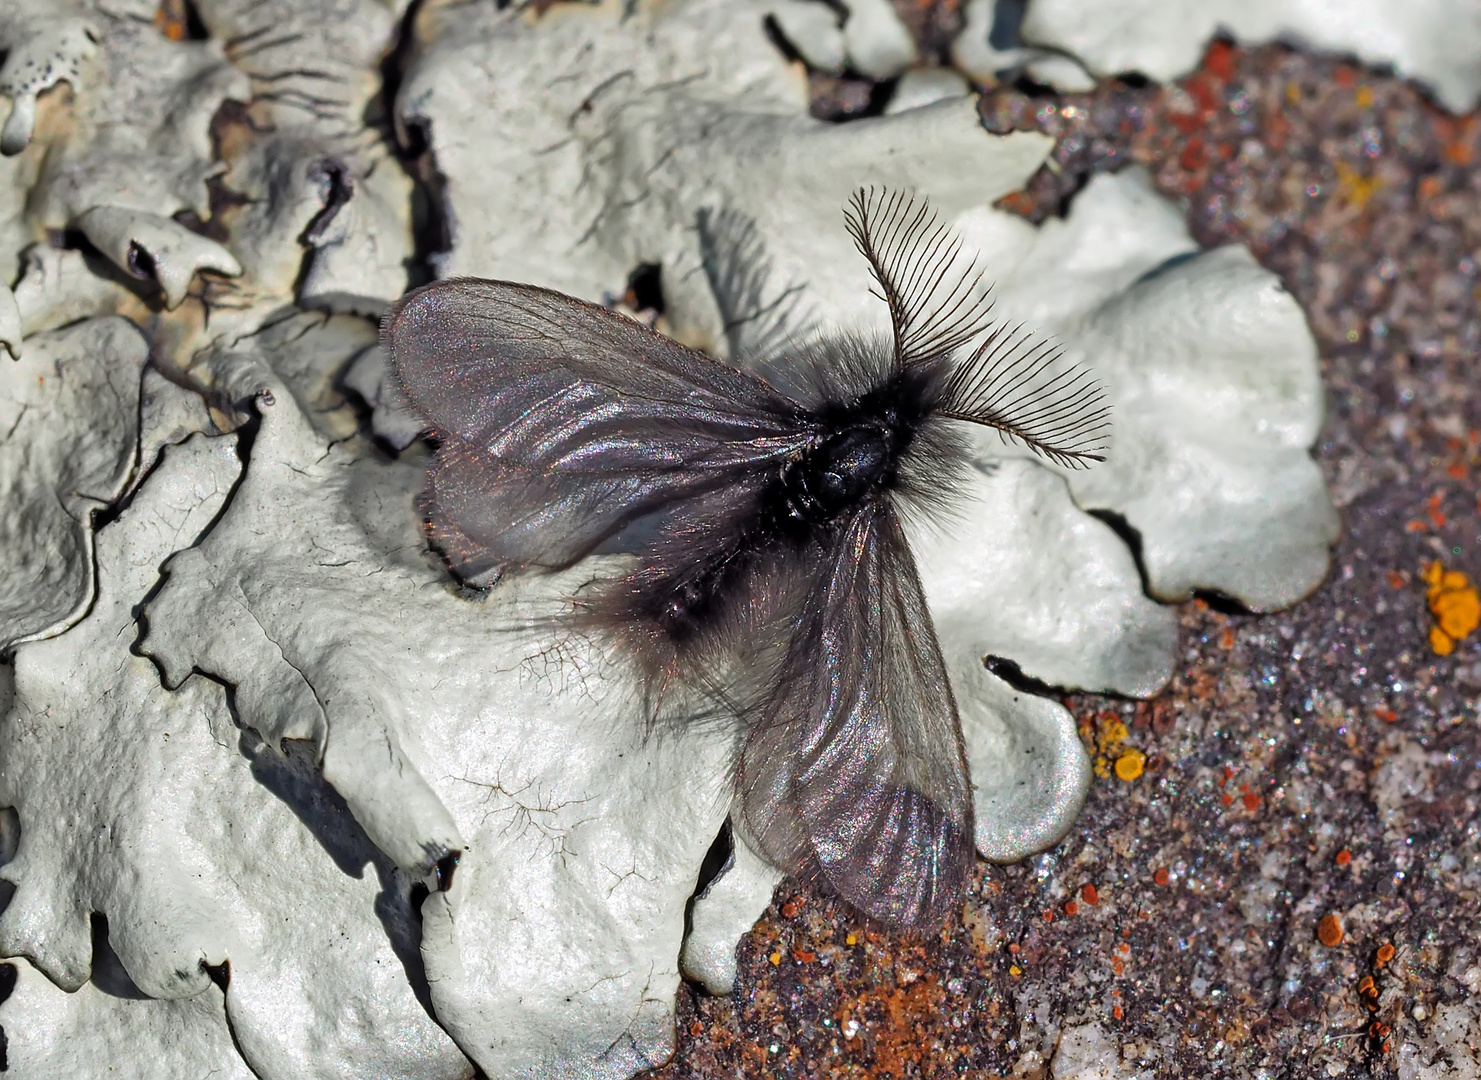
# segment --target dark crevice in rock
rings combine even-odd
[[[684,936],[686,940],[693,929],[693,911],[696,902],[705,895],[713,884],[731,870],[734,865],[735,842],[731,822],[727,817],[701,862],[694,888],[686,904],[684,919]]]
[[[139,989],[127,972],[110,943],[107,916],[100,912],[93,912],[91,916],[92,958],[90,981],[99,991],[113,997],[132,1000],[147,1000],[148,996]],[[189,980],[190,972],[181,973],[185,980]]]
[[[778,51],[788,63],[807,64],[801,54],[782,31],[774,15],[769,14],[764,17],[762,24],[763,32],[768,40]]]
[[[1020,692],[1060,701],[1068,691],[1063,687],[1057,687],[1025,673],[1017,662],[1001,656],[990,655],[983,658],[984,667],[992,674],[1001,679]]]
[[[0,1004],[4,1003],[10,996],[17,982],[18,974],[15,963],[0,963]],[[8,1071],[8,1041],[4,1028],[0,1026],[0,1072]]]
[[[882,115],[898,81],[894,79],[878,81],[851,73],[834,75],[818,72],[808,72],[809,113],[816,119],[834,123]]]
[[[353,197],[354,181],[347,166],[335,158],[323,158],[313,163],[309,170],[309,176],[320,189],[322,207],[306,227],[300,241],[313,246],[322,238],[338,213]]]
[[[399,163],[413,182],[411,213],[412,219],[413,253],[407,261],[408,289],[413,289],[436,279],[438,258],[452,249],[451,226],[446,204],[446,182],[435,159],[429,121],[419,118],[404,119],[396,113],[396,100],[415,48],[414,28],[424,0],[413,0],[402,18],[395,44],[379,65],[383,88],[371,107],[375,110],[377,124]]]
[[[434,873],[437,890],[441,892],[447,892],[452,887],[454,874],[459,864],[461,857],[461,851],[453,851],[438,860],[434,869]]]
[[[1089,514],[1106,524],[1126,545],[1134,560],[1140,579],[1143,592],[1148,596],[1157,599],[1151,591],[1149,575],[1144,561],[1143,540],[1140,531],[1123,515],[1116,511],[1104,508],[1088,510]]]
[[[15,669],[13,663],[13,654],[0,654],[0,717],[8,716],[15,698]],[[20,824],[17,816],[12,822],[6,815],[12,815],[16,812],[11,808],[0,810],[0,842],[4,849],[0,854],[0,865],[13,859],[18,841]]]
[[[644,263],[636,267],[628,277],[623,303],[636,312],[653,312],[655,317],[663,315],[666,310],[661,278],[662,266],[655,263]]]
[[[1242,616],[1254,614],[1245,604],[1236,598],[1217,590],[1200,589],[1195,591],[1195,596],[1207,604],[1209,608],[1216,612],[1226,615],[1238,615]]]
[[[153,255],[136,241],[131,241],[128,249],[126,270],[133,276],[141,280],[153,282],[157,280],[157,268]]]
[[[1027,7],[1027,0],[997,0],[993,12],[993,21],[989,31],[988,42],[995,50],[1007,50],[1022,47],[1021,26]]]
[[[79,229],[53,230],[48,239],[52,247],[65,250],[75,250],[83,257],[86,267],[91,274],[126,289],[155,314],[163,312],[164,296],[153,275],[153,260],[140,248],[140,268],[147,262],[149,269],[148,274],[139,274],[118,266],[95,247]]]
[[[704,895],[709,889],[711,885],[734,865],[734,839],[732,825],[727,818],[703,859],[699,870],[693,895],[696,899]]]

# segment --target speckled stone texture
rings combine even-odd
[[[1181,201],[1201,243],[1245,242],[1300,300],[1320,343],[1331,411],[1317,457],[1343,511],[1345,531],[1330,579],[1316,595],[1286,613],[1255,617],[1211,596],[1182,607],[1182,666],[1167,691],[1146,704],[1083,695],[1068,699],[1099,769],[1086,809],[1072,834],[1053,851],[1016,867],[984,867],[962,918],[928,941],[874,933],[839,905],[784,883],[764,920],[741,946],[738,989],[731,999],[681,993],[679,1051],[660,1077],[1275,1077],[1375,1076],[1438,1080],[1474,1076],[1481,1054],[1481,784],[1481,645],[1474,636],[1444,659],[1430,652],[1421,565],[1434,558],[1476,576],[1481,570],[1481,394],[1474,365],[1481,340],[1481,115],[1449,116],[1407,84],[1332,58],[1214,44],[1198,72],[1166,88],[1106,82],[1090,95],[1058,96],[999,86],[981,104],[990,131],[1042,130],[1059,140],[1050,166],[1004,203],[1035,222],[1057,213],[1092,174],[1145,163],[1162,192]],[[1147,755],[1141,776],[1122,780],[1114,763],[1131,748]],[[1318,923],[1335,914],[1344,936],[1333,948],[1319,943]]]

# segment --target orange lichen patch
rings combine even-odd
[[[1226,806],[1232,804],[1234,800],[1231,794],[1226,793],[1221,796],[1221,803]]]
[[[815,962],[817,958],[816,953],[808,950],[800,950],[795,953],[797,961],[803,964],[809,964]]]
[[[1338,851],[1335,856],[1335,862],[1340,867],[1344,867],[1350,864],[1352,860],[1352,855],[1350,851],[1344,848]]]
[[[1463,463],[1456,462],[1447,466],[1447,475],[1453,479],[1464,479],[1468,473],[1466,467]]]
[[[1442,510],[1443,495],[1437,492],[1428,499],[1426,505],[1426,512],[1430,522],[1436,529],[1443,528],[1447,523],[1448,519]]]
[[[1232,628],[1226,628],[1223,632],[1220,638],[1219,644],[1222,649],[1227,650],[1232,649],[1235,643],[1235,634]]]
[[[165,0],[154,13],[153,24],[165,38],[173,42],[184,41],[188,35],[187,14],[183,0]]]
[[[1327,947],[1334,947],[1340,944],[1344,937],[1344,932],[1340,921],[1335,914],[1329,913],[1321,918],[1317,927],[1317,937],[1321,944]]]
[[[1428,527],[1425,521],[1418,519],[1410,519],[1405,526],[1405,531],[1409,533],[1420,533],[1426,531]]]
[[[1081,894],[1081,898],[1087,903],[1093,906],[1099,904],[1099,894],[1096,885],[1088,883],[1082,887]]]
[[[1226,41],[1215,40],[1207,47],[1202,64],[1203,69],[1218,79],[1227,81],[1236,74],[1236,49]]]
[[[1170,877],[1169,869],[1165,867],[1161,867],[1156,870],[1153,875],[1153,880],[1156,885],[1161,886],[1169,885]]]
[[[997,207],[1024,217],[1030,216],[1035,209],[1035,203],[1033,197],[1024,191],[1016,191],[1008,194],[998,200]]]
[[[1188,135],[1195,131],[1203,120],[1195,107],[1194,111],[1170,111],[1166,117],[1176,129],[1183,135]]]
[[[1126,782],[1134,781],[1142,775],[1146,764],[1146,755],[1138,749],[1131,749],[1122,754],[1116,759],[1114,769],[1117,777]]]
[[[1075,901],[1071,900],[1065,902],[1063,906],[1064,911],[1067,916],[1075,916],[1078,912],[1078,906]]]
[[[1246,809],[1251,812],[1257,811],[1260,804],[1260,799],[1258,795],[1252,792],[1246,791],[1243,795],[1243,802]]]
[[[1047,909],[1042,912],[1042,917],[1044,921],[1049,922],[1053,920],[1054,915],[1052,909]]]
[[[1265,143],[1273,150],[1277,152],[1283,148],[1292,126],[1281,112],[1269,112],[1265,120]]]
[[[1121,1006],[1118,1005],[1113,1007],[1112,1012],[1113,1018],[1120,1021],[1124,1016],[1124,1012]]]
[[[1201,136],[1195,134],[1191,136],[1185,144],[1180,154],[1179,163],[1183,170],[1189,172],[1194,172],[1206,165],[1208,158],[1206,145]]]
[[[1390,943],[1384,943],[1377,950],[1375,956],[1375,967],[1380,969],[1391,961],[1395,954],[1395,947]]]
[[[1471,117],[1465,120],[1448,124],[1449,132],[1437,125],[1437,132],[1441,133],[1444,140],[1442,148],[1442,157],[1451,164],[1466,166],[1471,164],[1474,159],[1475,151],[1471,138],[1473,131]]]
[[[921,1075],[921,1063],[931,1060],[931,1040],[926,1037],[938,1020],[948,994],[933,973],[914,979],[906,985],[899,985],[882,969],[878,982],[845,1005],[836,1017],[842,1032],[860,1034],[866,1023],[869,1029],[868,1048],[873,1056],[871,1075],[888,1074],[897,1077]]]
[[[1397,711],[1384,707],[1377,707],[1374,711],[1375,715],[1386,723],[1394,723],[1399,719]]]
[[[1429,633],[1431,649],[1438,655],[1445,656],[1453,652],[1457,643],[1473,633],[1481,623],[1481,595],[1466,573],[1454,570],[1447,571],[1438,559],[1424,566],[1421,576],[1427,587],[1427,603],[1435,622]]]
[[[1193,115],[1198,121],[1206,121],[1214,114],[1222,110],[1224,102],[1222,86],[1219,81],[1203,71],[1197,71],[1178,85],[1194,106]],[[1186,115],[1186,108],[1178,111]]]
[[[1124,974],[1124,962],[1119,958],[1114,958],[1112,964],[1112,969],[1115,976],[1119,977]]]

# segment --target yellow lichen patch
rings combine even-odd
[[[1336,196],[1338,200],[1360,211],[1366,208],[1367,204],[1382,186],[1382,181],[1376,177],[1364,175],[1345,162],[1338,161],[1334,165],[1337,176]]]
[[[1446,571],[1438,559],[1424,566],[1421,576],[1427,587],[1427,601],[1429,610],[1435,621],[1429,632],[1430,645],[1435,654],[1445,656],[1453,652],[1457,643],[1473,633],[1481,623],[1481,595],[1466,573],[1454,570]]]
[[[1146,756],[1141,750],[1131,749],[1120,755],[1116,760],[1114,768],[1116,774],[1121,780],[1129,782],[1138,779],[1144,771]]]
[[[1098,778],[1109,778],[1113,770],[1117,776],[1126,781],[1134,780],[1142,774],[1146,763],[1146,755],[1138,749],[1125,746],[1130,734],[1128,727],[1122,718],[1114,712],[1106,711],[1081,721],[1081,734],[1092,756],[1093,771]]]

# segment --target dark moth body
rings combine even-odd
[[[954,699],[898,511],[930,518],[971,475],[961,420],[994,428],[1064,466],[1098,459],[1107,416],[1096,385],[1035,338],[992,322],[974,269],[958,267],[960,244],[914,199],[859,192],[846,220],[891,312],[893,339],[842,336],[811,341],[756,360],[770,378],[708,359],[612,312],[532,286],[465,279],[437,283],[408,296],[387,316],[382,336],[403,387],[440,440],[429,486],[429,529],[455,571],[474,581],[518,567],[562,568],[615,543],[632,555],[630,572],[599,584],[570,617],[574,625],[609,636],[636,662],[652,710],[676,683],[697,690],[742,728],[734,818],[747,841],[784,870],[821,881],[872,917],[907,927],[938,924],[958,900],[973,859],[971,790]]]
[[[870,501],[887,498],[898,480],[901,462],[930,413],[933,380],[902,376],[865,389],[852,401],[822,403],[799,419],[814,431],[806,447],[781,462],[768,484],[757,494],[753,511],[737,526],[731,543],[697,560],[667,589],[644,583],[617,612],[620,618],[653,620],[670,639],[682,644],[703,633],[715,612],[759,559],[822,547],[849,515]]]

